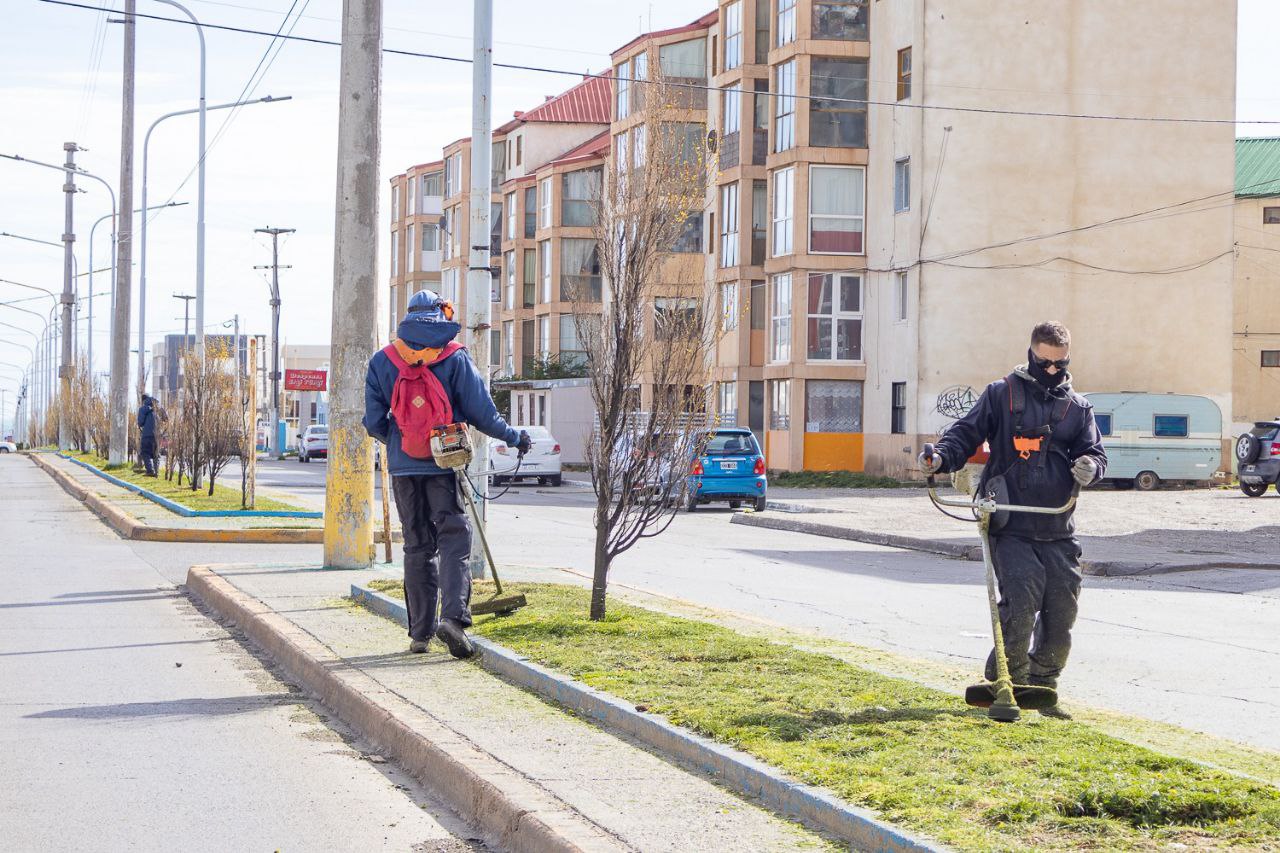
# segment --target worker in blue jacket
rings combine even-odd
[[[390,412],[394,389],[400,370],[384,350],[371,357],[366,377],[364,426],[369,434],[386,445],[388,465],[404,537],[404,587],[409,620],[410,652],[426,652],[430,637],[439,636],[455,657],[464,658],[474,654],[474,647],[464,630],[472,624],[470,611],[471,577],[469,563],[472,531],[464,510],[455,472],[437,466],[431,459],[411,457],[403,451],[400,429]],[[462,327],[452,319],[452,306],[430,290],[421,290],[410,299],[406,314],[396,330],[400,342],[413,350],[443,350],[443,357],[427,367],[441,385],[451,406],[454,421],[464,423],[525,453],[532,444],[527,432],[513,430],[499,414],[476,365],[463,348],[447,351]]]
[[[995,490],[1006,504],[1057,508],[1067,503],[1075,487],[1096,483],[1105,473],[1107,458],[1089,401],[1072,390],[1070,373],[1070,333],[1061,323],[1045,322],[1033,329],[1027,363],[1016,367],[1008,377],[988,385],[973,409],[941,435],[932,457],[919,456],[925,473],[958,471],[986,441],[991,452],[979,485],[983,494]],[[1010,513],[993,518],[991,542],[1000,593],[999,611],[1012,682],[1055,688],[1068,656],[1082,578],[1079,563],[1081,549],[1075,537],[1074,510],[1061,514]],[[994,649],[987,663],[987,680],[996,679]],[[1070,717],[1058,706],[1041,711],[1049,716]]]
[[[157,414],[155,410],[155,401],[153,397],[143,394],[142,402],[137,414],[137,422],[140,432],[139,456],[144,466],[146,477],[158,477],[157,470],[158,466],[157,457]]]

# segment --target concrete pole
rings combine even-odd
[[[248,445],[245,451],[245,469],[243,473],[242,505],[243,509],[253,509],[255,504],[256,467],[257,395],[257,384],[254,380],[253,373],[257,357],[257,337],[251,337],[248,342],[248,398],[247,411],[248,421],[245,431],[245,437]]]
[[[134,123],[135,62],[136,42],[136,0],[125,0],[124,21],[124,63],[123,76],[121,161],[119,187],[119,220],[116,262],[117,287],[114,300],[109,404],[110,415],[109,465],[122,465],[127,461],[128,439],[129,335],[131,307]]]
[[[339,101],[334,281],[332,304],[332,344],[329,431],[330,455],[327,467],[324,548],[324,566],[344,569],[367,568],[373,563],[373,473],[371,440],[363,427],[365,368],[376,347],[378,291],[377,268],[381,81],[383,0],[344,0]]]
[[[62,349],[60,371],[60,396],[63,407],[59,420],[58,446],[64,453],[71,449],[71,426],[65,410],[70,401],[75,339],[72,328],[75,304],[74,211],[74,199],[77,192],[74,179],[75,170],[74,155],[79,149],[75,142],[65,142],[63,148],[66,155],[64,189],[65,197],[63,244],[64,248],[64,285],[61,300]]]
[[[280,440],[279,418],[280,414],[280,398],[279,383],[281,378],[280,361],[279,328],[281,301],[278,275],[280,268],[278,239],[280,235],[294,233],[296,229],[267,227],[255,229],[255,233],[263,233],[272,236],[272,263],[269,267],[272,271],[271,288],[272,328],[272,384],[269,405],[271,412],[271,441],[276,453],[276,459],[283,459],[286,441]],[[262,269],[267,268],[260,265],[254,269]]]
[[[470,190],[470,246],[465,308],[468,349],[487,387],[490,369],[489,344],[491,321],[491,249],[490,245],[491,185],[492,0],[474,0],[472,132]],[[488,458],[488,437],[472,429],[475,452],[469,469],[472,481],[477,482],[486,477]],[[470,564],[473,577],[484,578],[486,566],[481,535],[473,537]],[[477,524],[486,525],[487,486],[477,491],[475,511]]]

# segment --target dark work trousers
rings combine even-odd
[[[140,454],[147,475],[157,475],[157,444],[155,436],[145,436],[140,439]]]
[[[1000,597],[999,610],[1011,677],[1014,683],[1055,687],[1067,660],[1071,645],[1071,630],[1076,619],[1082,577],[1079,566],[1080,546],[1074,539],[1038,541],[1012,536],[992,536],[992,547]],[[993,682],[996,677],[994,648],[987,661],[985,676]]]
[[[472,532],[459,495],[456,474],[451,472],[437,475],[393,476],[393,489],[404,536],[404,583],[410,638],[424,641],[434,636],[437,626],[437,604],[440,618],[453,620],[465,627],[472,625],[469,605],[471,590],[471,575],[469,565]]]

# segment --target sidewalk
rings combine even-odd
[[[1075,517],[1084,553],[1083,567],[1086,574],[1109,576],[1143,575],[1213,568],[1280,569],[1280,554],[1274,546],[1280,533],[1280,499],[1271,495],[1253,500],[1236,491],[1219,489],[1151,492],[1119,491],[1102,488],[1084,491]],[[732,522],[907,548],[980,561],[980,545],[974,525],[946,517],[931,504],[923,488],[879,490],[831,490],[771,489],[770,512],[763,514],[736,513]]]
[[[496,785],[516,792],[526,818],[597,850],[828,850],[836,845],[634,745],[555,708],[473,664],[453,660],[436,640],[427,655],[407,655],[407,638],[402,628],[345,600],[352,584],[390,575],[375,571],[329,571],[300,567],[211,566],[212,570],[247,598],[247,607],[265,607],[264,617],[281,617],[298,632],[299,643],[311,643],[331,660],[293,655],[295,664],[363,686],[363,695],[401,709],[395,712],[360,707],[352,700],[324,698],[329,703],[351,702],[346,710],[384,733],[388,726],[408,725],[415,735],[450,739],[444,750]],[[481,786],[497,804],[489,810],[501,813],[503,799],[490,787]],[[193,572],[193,589],[198,593],[209,586]],[[445,782],[464,789],[456,769]],[[403,736],[384,734],[400,743]]]

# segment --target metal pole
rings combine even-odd
[[[65,142],[63,148],[66,155],[64,190],[65,195],[63,244],[64,248],[64,285],[61,300],[62,345],[59,394],[63,408],[59,420],[58,447],[64,453],[71,448],[71,425],[65,408],[70,402],[75,339],[72,332],[73,312],[75,306],[74,233],[74,200],[76,192],[74,177],[75,170],[74,155],[79,147],[73,142]]]
[[[373,480],[371,440],[362,426],[366,364],[376,348],[378,292],[377,265],[380,135],[382,19],[383,0],[346,0],[344,6],[340,73],[332,342],[330,406],[330,456],[326,474],[324,565],[335,568],[367,568],[373,564]]]
[[[126,462],[128,447],[128,427],[127,420],[129,375],[129,353],[128,334],[130,325],[132,244],[135,62],[136,42],[136,0],[125,0],[122,101],[122,124],[119,214],[116,267],[118,277],[114,304],[110,385],[110,418],[109,465],[122,465]]]
[[[250,371],[248,385],[248,403],[246,407],[248,416],[248,425],[245,431],[248,444],[245,453],[245,465],[242,501],[243,509],[253,509],[255,504],[256,464],[256,450],[257,386]],[[249,339],[248,362],[251,372],[257,360],[257,340],[256,337]]]
[[[267,227],[255,229],[255,233],[269,234],[272,238],[272,263],[269,267],[272,271],[271,287],[272,329],[272,386],[269,404],[271,412],[271,440],[275,449],[277,459],[283,459],[285,441],[279,441],[280,394],[279,389],[280,372],[279,331],[279,322],[281,302],[278,273],[280,268],[278,253],[279,248],[278,239],[280,235],[294,233],[296,229]],[[259,265],[254,269],[265,269],[267,266]]]
[[[490,231],[491,181],[492,0],[474,0],[472,132],[470,190],[470,246],[465,308],[468,349],[487,387],[490,368],[489,361],[491,314]],[[483,538],[487,504],[483,497],[487,486],[478,497],[475,514],[480,536],[473,537],[470,561],[472,576],[479,579],[485,577],[486,565],[483,549],[479,545]],[[473,430],[472,434],[475,451],[470,467],[470,475],[475,481],[484,478],[489,456],[487,437]]]

